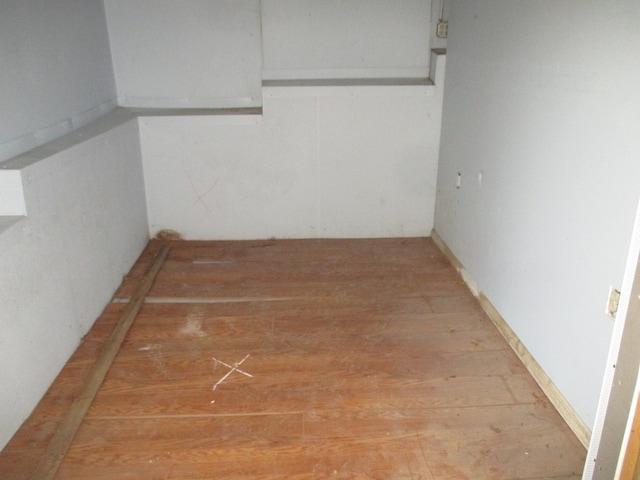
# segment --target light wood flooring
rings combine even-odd
[[[448,479],[580,479],[586,452],[463,284],[458,275],[430,239],[381,239],[377,240],[284,240],[239,242],[172,242],[170,253],[57,472],[56,479]],[[154,241],[148,246],[104,312],[30,418],[0,454],[0,479],[28,479],[106,340],[161,244]]]

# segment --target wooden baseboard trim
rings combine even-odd
[[[549,377],[487,297],[483,293],[461,263],[434,229],[430,237],[458,272],[469,289],[478,300],[480,305],[543,391],[553,405],[586,449],[589,445],[591,432]]]

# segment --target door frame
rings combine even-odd
[[[621,292],[599,404],[582,480],[604,480],[619,479],[629,438],[634,415],[633,415],[640,368],[640,295],[640,204],[638,206]]]

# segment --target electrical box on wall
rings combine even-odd
[[[612,286],[610,286],[607,304],[606,310],[606,314],[612,318],[615,318],[618,308],[620,297],[620,291],[616,289]]]
[[[448,21],[439,21],[437,25],[436,34],[438,38],[447,38],[448,32]]]
[[[441,39],[446,39],[448,35],[448,17],[446,14],[446,0],[440,0],[440,11],[438,19],[438,23],[436,25],[436,36]]]

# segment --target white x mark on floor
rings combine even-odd
[[[213,386],[212,390],[216,391],[216,388],[226,380],[234,371],[242,374],[251,378],[254,376],[238,368],[250,355],[248,353],[241,361],[237,362],[232,365],[226,363],[213,357],[211,358],[214,360],[215,364],[219,363],[231,369]]]

